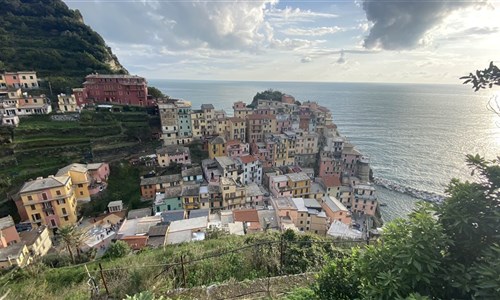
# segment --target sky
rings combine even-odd
[[[286,1],[272,0],[187,0],[63,0],[71,8],[80,10],[86,23],[101,35],[129,72],[151,79],[234,80],[267,81],[387,82],[402,83],[457,83],[459,77],[477,69],[486,68],[490,61],[500,60],[500,1],[468,0],[339,0],[335,1],[319,0]]]

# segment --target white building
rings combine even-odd
[[[254,183],[261,184],[262,182],[262,165],[260,161],[254,156],[250,155],[247,155],[236,158],[238,162],[240,168],[243,172],[241,176],[241,182],[246,185],[250,183]]]

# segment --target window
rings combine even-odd
[[[42,193],[42,199],[44,200],[48,200],[47,194],[46,193]]]
[[[80,191],[80,195],[83,196],[83,191]]]
[[[36,209],[35,205],[31,205],[31,210],[35,210]]]
[[[28,201],[32,201],[33,199],[31,195],[27,196]]]
[[[83,184],[78,184],[79,189],[80,188],[83,188]]]
[[[66,208],[63,207],[62,209],[62,213],[63,215],[67,215],[67,213]]]
[[[61,193],[58,189],[56,192],[56,195],[60,196],[61,194]]]
[[[68,215],[67,217],[66,215],[64,218],[65,221],[68,221],[69,219]]]

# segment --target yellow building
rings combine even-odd
[[[91,182],[88,170],[86,165],[74,163],[58,170],[55,176],[70,176],[75,192],[75,200],[82,202],[88,202],[92,199],[90,197],[89,186]]]
[[[302,172],[298,172],[300,173],[295,173],[285,174],[288,178],[288,187],[291,189],[292,193],[292,197],[307,197],[310,193],[311,181],[310,177],[306,174]]]
[[[247,104],[242,101],[238,101],[233,104],[234,117],[245,119],[247,115],[248,115],[252,114],[253,110],[253,109],[246,106],[246,105]]]
[[[246,125],[247,135],[246,133],[247,142],[251,143],[254,142],[260,142],[264,141],[266,133],[277,133],[277,121],[275,115],[271,115],[255,114],[256,113],[246,116]]]
[[[58,99],[58,105],[59,111],[63,112],[75,112],[79,111],[79,110],[76,99],[74,95],[59,94],[57,97]]]
[[[209,158],[212,159],[216,157],[222,156],[226,156],[226,141],[223,137],[219,136],[209,142],[208,147]]]
[[[202,110],[193,110],[191,113],[191,122],[192,134],[193,138],[200,138],[206,134],[207,130],[207,123]]]
[[[182,190],[181,195],[184,210],[190,210],[199,209],[200,207],[200,185],[196,184],[192,184],[194,185],[186,185],[182,186]]]
[[[7,89],[7,86],[4,75],[0,73],[0,89]]]
[[[24,244],[16,244],[8,247],[0,249],[0,269],[6,269],[17,266],[19,267],[23,267],[31,263],[32,259],[29,252],[28,247]]]
[[[237,208],[244,207],[246,198],[246,188],[242,186],[237,185],[235,181],[231,178],[225,177],[221,177],[220,182],[220,186],[222,193],[223,205],[224,209],[232,209]]]
[[[32,224],[37,227],[45,225],[52,229],[76,223],[77,219],[76,207],[77,207],[75,196],[74,187],[70,176],[50,176],[46,178],[40,177],[35,180],[25,182],[19,193],[23,207]]]
[[[36,258],[46,255],[49,250],[52,246],[52,242],[50,238],[49,233],[47,226],[42,225],[37,230],[25,231],[19,233],[20,236],[23,243],[25,243],[29,250],[32,257]]]
[[[226,134],[226,138],[229,140],[238,140],[242,142],[246,142],[246,123],[244,119],[242,118],[235,117],[231,118],[227,118],[228,122],[229,126],[228,126]]]

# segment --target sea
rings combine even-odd
[[[467,154],[478,154],[492,160],[500,155],[500,117],[487,109],[487,104],[495,95],[500,103],[500,96],[496,95],[494,90],[485,90],[474,93],[470,86],[464,86],[458,81],[454,85],[357,83],[225,81],[164,80],[149,80],[149,84],[156,87],[171,97],[191,101],[194,109],[205,103],[211,103],[218,109],[225,109],[231,116],[233,102],[241,100],[250,103],[257,92],[272,89],[292,95],[299,101],[315,101],[331,110],[339,131],[365,155],[369,157],[374,176],[401,186],[444,195],[447,186],[452,178],[463,180],[475,180],[466,164],[465,159]],[[400,217],[406,217],[420,199],[378,185],[377,190],[379,202],[387,204],[380,209],[385,222]]]

